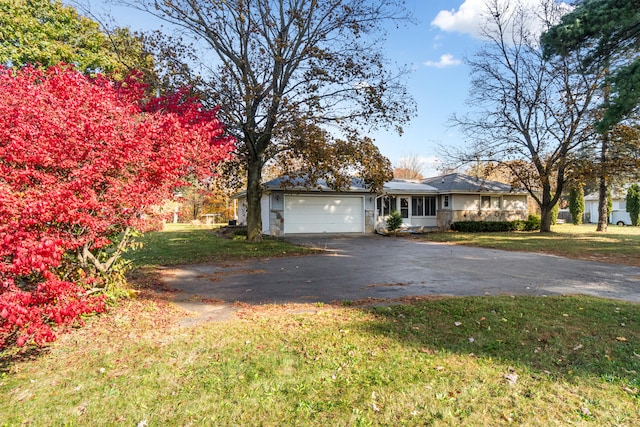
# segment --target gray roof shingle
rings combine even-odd
[[[452,173],[445,175],[439,176],[422,180],[422,182],[433,187],[437,188],[439,192],[465,192],[469,193],[482,192],[494,192],[499,193],[514,192],[511,185],[457,173]]]

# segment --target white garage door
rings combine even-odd
[[[346,196],[342,195],[332,196],[301,196],[285,195],[284,230],[285,234],[304,233],[319,233],[364,232],[364,210],[363,206],[364,200],[362,196]]]

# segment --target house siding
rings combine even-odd
[[[269,195],[263,194],[261,198],[261,218],[263,230],[263,234],[269,235],[270,234],[270,199]]]
[[[238,199],[237,210],[237,221],[238,225],[246,226],[247,224],[247,201],[246,197],[245,197]]]
[[[526,195],[498,195],[484,194],[480,195],[476,194],[469,195],[459,194],[450,194],[449,198],[452,209],[440,208],[437,213],[437,225],[439,230],[449,230],[453,222],[476,221],[504,221],[525,220],[528,213],[527,201],[528,199]],[[481,196],[500,197],[499,207],[481,208]]]
[[[269,215],[269,235],[274,236],[281,236],[284,232],[284,191],[274,191],[270,193],[271,205]]]
[[[372,193],[366,196],[364,200],[365,217],[364,232],[367,233],[375,233],[375,213],[376,205],[375,207],[376,199],[376,195]]]

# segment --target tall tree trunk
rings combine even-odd
[[[609,214],[608,209],[608,190],[607,173],[608,151],[609,140],[608,139],[608,133],[604,133],[601,137],[602,138],[600,160],[599,195],[599,200],[598,211],[599,213],[597,229],[598,232],[607,232]]]
[[[542,207],[541,210],[541,227],[540,232],[544,233],[549,232],[551,232],[552,218],[552,207]]]
[[[609,143],[608,132],[604,131],[601,135],[600,169],[599,186],[599,200],[598,211],[599,213],[597,229],[598,232],[605,232],[607,231],[609,215],[608,208],[608,184],[607,180],[608,154],[608,147]],[[608,85],[603,88],[603,95],[605,106],[609,101],[610,88]],[[608,63],[604,71],[606,76],[609,76]]]
[[[257,159],[251,159],[248,164],[247,181],[247,240],[253,242],[262,241],[262,228],[261,205],[262,190],[261,186],[262,178],[262,169],[263,165],[260,157]]]
[[[552,200],[551,189],[549,185],[544,185],[543,188],[542,204],[540,205],[541,213],[541,227],[540,232],[544,233],[547,232],[551,232],[552,218],[552,213],[553,207]]]

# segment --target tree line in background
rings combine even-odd
[[[637,179],[638,154],[637,91],[640,68],[635,54],[638,50],[640,14],[637,1],[589,0],[577,2],[574,8],[553,0],[542,0],[536,8],[524,2],[505,2],[491,0],[487,3],[483,31],[484,46],[466,62],[472,69],[470,104],[476,107],[467,115],[454,117],[451,122],[469,136],[470,142],[465,148],[455,151],[444,147],[444,154],[458,164],[483,162],[508,171],[512,184],[526,189],[540,208],[542,217],[541,232],[550,231],[552,211],[568,188],[575,188],[598,181],[600,196],[600,219],[598,230],[606,231],[607,213],[607,194],[613,183]]]

